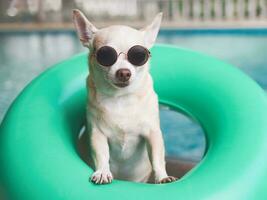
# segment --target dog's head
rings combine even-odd
[[[140,30],[135,29],[127,26],[117,25],[107,27],[102,29],[98,29],[91,23],[88,20],[79,10],[73,10],[73,18],[76,30],[81,41],[84,46],[89,48],[90,52],[89,58],[90,66],[90,72],[92,75],[97,88],[103,90],[125,90],[129,91],[141,84],[148,73],[150,54],[149,50],[153,45],[156,39],[159,29],[162,17],[162,13],[158,14],[150,25]]]

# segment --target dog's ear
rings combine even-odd
[[[157,35],[159,31],[162,18],[162,12],[158,13],[151,24],[146,27],[140,30],[142,31],[144,35],[144,39],[145,45],[148,49],[152,47],[155,41],[156,41]]]
[[[73,12],[73,21],[80,40],[85,47],[90,47],[92,41],[93,35],[99,30],[91,23],[90,23],[83,13],[77,9],[74,9]]]

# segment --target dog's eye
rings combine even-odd
[[[97,50],[96,55],[96,59],[99,64],[103,66],[109,67],[113,65],[117,60],[117,53],[115,49],[111,47],[107,46],[105,46],[101,47],[101,48]]]
[[[127,54],[128,60],[130,63],[136,66],[140,66],[144,65],[147,61],[150,55],[150,53],[145,47],[138,45],[134,45],[136,46],[131,47],[128,52]]]

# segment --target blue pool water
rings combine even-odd
[[[41,32],[29,33],[25,32],[19,33],[0,33],[0,121],[1,121],[10,104],[26,84],[43,71],[49,66],[69,57],[85,50],[79,43],[74,32],[66,32],[60,31],[58,32]],[[173,44],[182,47],[193,49],[216,57],[238,67],[254,79],[266,90],[267,88],[267,31],[264,29],[256,29],[254,30],[183,30],[161,31],[157,41],[161,43]],[[161,125],[164,133],[164,137],[167,155],[173,157],[178,157],[184,159],[197,161],[201,159],[205,148],[205,141],[203,133],[200,126],[186,117],[166,107],[161,107]]]

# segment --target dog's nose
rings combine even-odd
[[[131,75],[131,71],[129,69],[123,68],[118,70],[117,69],[116,76],[116,77],[119,81],[124,82],[128,81],[130,79]]]

